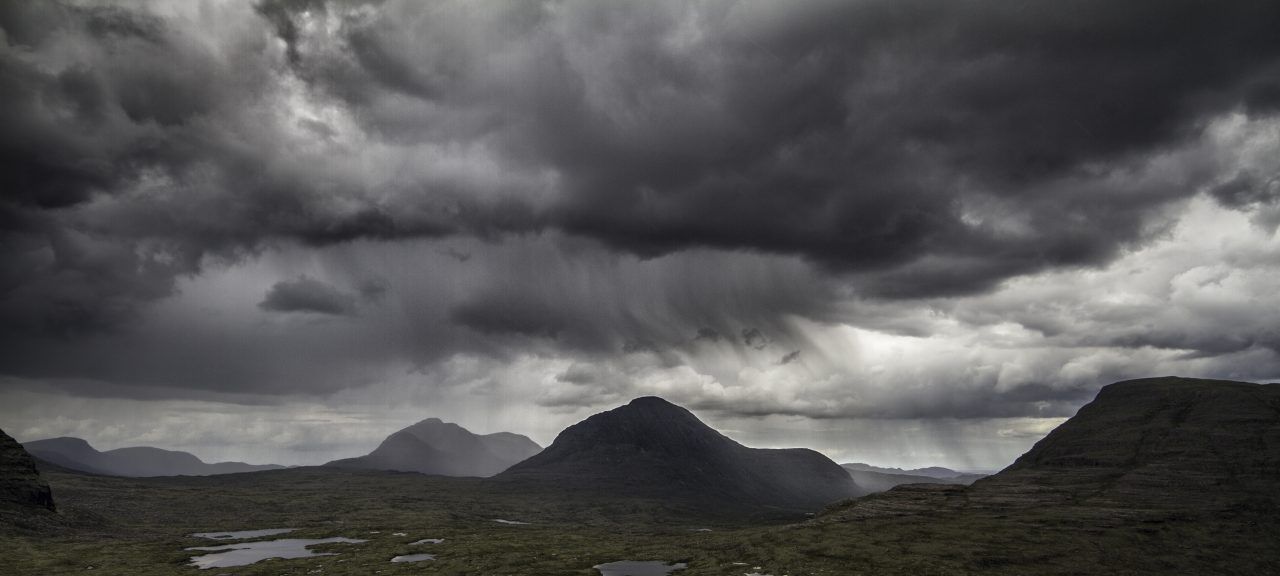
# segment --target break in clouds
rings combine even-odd
[[[809,444],[837,459],[1000,467],[1112,380],[1170,373],[1264,381],[1280,377],[1280,34],[1280,5],[1263,2],[1092,2],[1022,3],[864,0],[843,2],[285,2],[5,2],[0,9],[0,375],[1,415],[21,440],[71,433],[109,447],[142,443],[236,456],[235,447],[255,442],[262,460],[312,462],[357,453],[405,423],[436,415],[485,431],[511,429],[547,443],[565,423],[647,393],[682,403],[754,445]]]

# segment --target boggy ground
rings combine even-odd
[[[43,575],[70,574],[191,574],[282,575],[301,574],[592,575],[595,564],[624,559],[688,562],[680,576],[763,574],[937,575],[964,574],[1280,574],[1280,519],[1272,511],[1241,509],[1208,513],[1103,508],[1085,503],[1076,505],[1005,507],[971,503],[965,488],[938,486],[909,487],[834,506],[812,518],[759,509],[700,508],[699,503],[649,500],[477,480],[394,473],[307,468],[210,477],[133,479],[90,476],[56,470],[45,471],[58,505],[58,514],[27,515],[0,525],[0,574]],[[185,547],[219,543],[185,536],[195,531],[298,527],[289,537],[317,538],[340,536],[369,540],[363,544],[335,544],[314,548],[340,553],[336,556],[265,561],[249,566],[201,571],[189,566]],[[435,561],[392,564],[393,555],[434,553]],[[444,538],[443,544],[407,545],[422,538]],[[530,523],[512,526],[492,521],[497,518]]]

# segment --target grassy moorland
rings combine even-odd
[[[1280,573],[1280,518],[1248,509],[1201,514],[1106,509],[1088,505],[1011,508],[972,505],[964,487],[913,487],[834,506],[813,518],[789,518],[758,510],[698,511],[694,503],[667,503],[499,484],[479,480],[392,473],[309,468],[222,476],[136,479],[89,476],[55,470],[45,471],[59,505],[58,514],[27,514],[0,538],[0,573],[31,575],[87,573],[145,575],[196,573],[251,575],[312,574],[596,574],[591,565],[622,559],[682,561],[690,565],[681,575],[802,574],[1031,574]],[[248,566],[200,571],[186,565],[191,555],[182,548],[218,543],[185,536],[194,531],[298,527],[289,537],[343,536],[369,540],[362,544],[331,544],[314,548],[340,553],[336,556],[266,561]],[[436,561],[392,565],[391,556],[421,552],[436,554]],[[444,538],[445,543],[411,546],[407,543],[424,538]],[[496,523],[497,518],[528,522],[525,526]]]

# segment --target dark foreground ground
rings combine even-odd
[[[311,468],[209,477],[133,479],[88,476],[46,469],[59,509],[57,515],[29,515],[0,524],[0,573],[30,575],[79,574],[227,574],[248,575],[317,574],[597,574],[592,565],[619,560],[656,560],[688,562],[679,576],[765,574],[935,575],[958,574],[1280,574],[1280,520],[1270,513],[1246,509],[1210,514],[1117,510],[1085,505],[1018,507],[974,505],[963,487],[913,487],[834,506],[812,518],[726,508],[698,512],[691,504],[665,503],[462,479],[406,474]],[[293,537],[344,536],[369,540],[364,544],[328,546],[339,556],[267,561],[249,566],[201,571],[189,566],[183,547],[218,544],[185,536],[191,532],[296,527]],[[438,560],[411,564],[390,564],[394,555],[424,552],[435,554]],[[445,538],[443,544],[411,546],[407,543],[424,538]],[[497,518],[530,523],[526,525],[505,525],[492,521]]]

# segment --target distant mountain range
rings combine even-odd
[[[71,437],[60,437],[23,443],[23,447],[34,457],[69,469],[103,475],[135,477],[170,476],[184,475],[198,476],[235,473],[277,469],[284,467],[272,464],[255,465],[238,462],[205,463],[193,454],[150,447],[131,447],[99,452],[83,439]]]
[[[950,479],[969,475],[981,477],[986,474],[961,472],[943,467],[929,467],[913,469],[892,468],[880,467],[862,463],[845,463],[840,465],[849,471],[861,471],[897,475],[921,476],[939,479]]]
[[[969,485],[986,475],[963,473],[940,467],[932,467],[907,470],[896,468],[883,468],[860,463],[840,464],[860,487],[871,493],[882,492],[903,484],[942,484]]]
[[[12,510],[21,513],[36,509],[54,510],[55,506],[49,486],[41,476],[36,466],[35,460],[11,437],[0,429],[0,513],[6,513]]]
[[[656,397],[644,397],[612,410],[597,414],[562,431],[548,448],[497,476],[499,481],[529,482],[651,496],[702,503],[724,503],[772,507],[793,510],[814,510],[828,503],[864,493],[843,469],[820,453],[806,449],[756,449],[745,447],[712,429],[687,410]]]
[[[332,461],[325,465],[336,467],[404,471],[451,476],[470,476],[485,477],[492,476],[541,451],[541,446],[524,436],[507,432],[484,435],[477,435],[456,424],[444,422],[437,418],[430,418],[391,434],[369,455]]]

